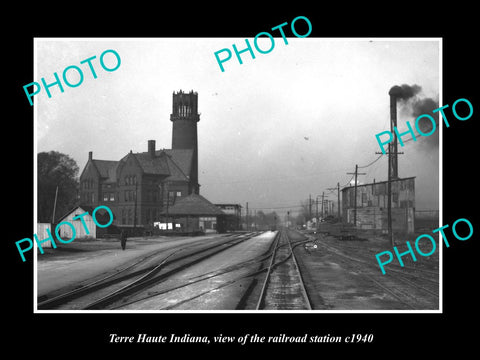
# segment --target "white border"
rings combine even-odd
[[[206,313],[225,314],[255,314],[259,315],[266,314],[354,314],[358,313],[367,314],[371,313],[398,314],[410,313],[421,314],[427,313],[439,314],[443,313],[443,247],[439,237],[439,309],[437,310],[38,310],[37,295],[37,253],[38,251],[34,245],[33,264],[34,279],[33,306],[33,312],[36,314],[57,314],[62,313],[85,314],[129,314],[133,313],[146,314],[202,314]],[[439,107],[443,106],[443,38],[439,37],[425,38],[393,38],[387,37],[383,38],[379,37],[373,38],[325,38],[311,37],[317,39],[321,39],[331,41],[438,41],[439,49]],[[33,38],[34,42],[34,79],[38,79],[37,68],[37,40],[46,41],[140,41],[149,41],[161,38]],[[443,200],[442,196],[443,182],[443,128],[439,118],[439,227],[443,226]],[[33,155],[34,159],[34,212],[33,227],[36,232],[37,226],[37,125],[38,121],[37,116],[37,108],[34,102],[34,151]]]

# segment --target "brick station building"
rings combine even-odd
[[[176,201],[191,194],[199,194],[198,171],[198,153],[197,124],[199,120],[198,107],[198,94],[194,92],[186,93],[180,91],[173,94],[172,113],[169,118],[172,122],[172,149],[156,149],[155,140],[147,140],[145,151],[135,153],[131,151],[119,160],[109,160],[95,159],[91,150],[88,159],[80,177],[79,204],[85,206],[96,207],[100,205],[108,206],[114,214],[114,221],[112,229],[118,227],[128,230],[153,228],[153,223],[161,221],[162,211],[174,205]]]

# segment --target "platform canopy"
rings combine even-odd
[[[197,194],[191,194],[187,196],[182,198],[177,198],[177,199],[174,205],[169,207],[168,212],[164,211],[160,214],[177,217],[186,216],[205,217],[212,216],[226,215],[221,209],[213,204],[202,196]]]

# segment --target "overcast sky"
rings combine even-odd
[[[325,189],[347,184],[356,165],[364,166],[376,159],[380,150],[374,135],[389,128],[389,90],[393,85],[416,84],[423,88],[417,97],[439,99],[440,45],[437,39],[417,40],[289,38],[286,46],[281,38],[275,38],[275,48],[268,54],[255,53],[256,59],[252,59],[248,52],[242,54],[243,66],[234,57],[224,64],[225,72],[221,72],[214,55],[215,51],[235,45],[240,49],[244,48],[245,38],[198,38],[118,39],[36,39],[36,61],[35,82],[44,77],[47,83],[54,82],[53,73],[57,72],[60,78],[65,66],[78,65],[84,70],[84,82],[76,88],[65,87],[65,93],[51,87],[52,99],[43,92],[35,97],[37,116],[37,151],[59,151],[72,157],[83,170],[91,150],[95,159],[118,160],[130,151],[137,152],[147,151],[147,140],[156,140],[157,148],[171,148],[172,124],[169,120],[172,108],[172,91],[198,91],[200,119],[198,126],[200,193],[214,203],[249,203],[249,208],[269,211],[271,207],[281,214],[290,206],[293,212],[300,201],[326,193],[332,201],[337,195]],[[416,176],[416,209],[439,209],[439,145],[421,137],[416,143],[412,141],[399,148],[399,177]],[[371,166],[361,169],[366,175],[359,176],[359,183],[387,180],[387,157],[383,156]],[[105,72],[97,60],[106,49],[114,49],[121,56],[121,66],[114,72]],[[406,120],[413,122],[414,117],[399,104],[398,127],[404,129]],[[93,79],[87,64],[81,65],[81,61],[94,55],[98,58],[92,62],[99,78]],[[268,48],[269,43],[259,43],[262,48]]]

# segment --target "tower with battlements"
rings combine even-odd
[[[183,149],[189,149],[193,151],[191,178],[191,183],[196,184],[193,190],[194,193],[199,194],[198,173],[198,150],[197,127],[197,123],[200,119],[200,116],[198,112],[198,96],[197,92],[190,91],[188,94],[180,90],[179,92],[173,93],[172,113],[169,117],[173,124],[172,133],[172,150]]]

